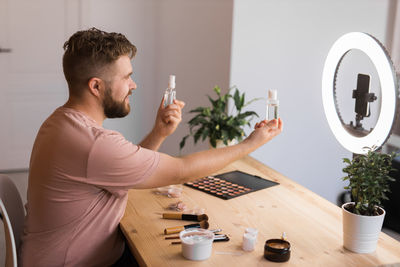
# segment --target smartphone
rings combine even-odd
[[[353,96],[356,100],[355,107],[355,112],[360,115],[364,117],[369,117],[370,113],[369,101],[370,83],[370,76],[365,74],[358,74],[357,79],[357,89],[353,91]]]

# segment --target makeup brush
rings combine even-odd
[[[173,213],[163,213],[162,215],[163,219],[173,219],[182,220],[193,221],[197,221],[199,222],[204,220],[208,220],[208,216],[205,214],[197,215],[191,214]]]
[[[172,236],[166,236],[165,238],[166,240],[171,239],[179,239],[180,237],[179,235],[176,235]],[[211,229],[208,231],[214,232],[212,233],[217,233],[222,231],[222,229]],[[215,235],[218,236],[218,234]]]
[[[230,239],[227,235],[223,234],[219,235],[215,235],[213,242],[220,242],[229,241]],[[181,244],[181,241],[172,241],[171,244],[173,245],[177,244]]]
[[[186,225],[182,226],[171,227],[164,229],[164,234],[171,234],[178,233],[186,229],[191,228],[199,228],[208,229],[209,225],[208,221],[205,220],[200,222],[199,223]]]

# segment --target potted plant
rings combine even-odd
[[[368,150],[367,154],[354,156],[353,161],[346,158],[342,160],[348,165],[342,170],[348,175],[341,179],[350,183],[344,188],[350,190],[352,201],[342,205],[343,223],[343,243],[345,248],[358,253],[370,253],[375,251],[379,234],[381,230],[385,214],[385,211],[381,205],[381,201],[387,199],[386,193],[389,192],[389,182],[395,180],[388,174],[395,169],[392,166],[392,161],[396,154],[386,154],[375,151],[374,148]]]
[[[180,145],[181,150],[184,146],[187,138],[193,136],[195,145],[201,138],[203,142],[207,137],[211,146],[216,148],[219,143],[226,145],[235,140],[241,141],[245,134],[243,127],[247,125],[250,126],[250,122],[254,115],[258,117],[258,115],[255,111],[244,111],[242,109],[254,101],[259,100],[259,97],[248,102],[245,102],[245,93],[241,94],[237,88],[233,87],[225,94],[221,95],[221,88],[216,85],[213,89],[217,96],[216,100],[208,96],[208,98],[211,103],[211,107],[198,107],[190,111],[190,113],[197,113],[189,122],[190,133],[182,138]],[[236,110],[235,114],[228,114],[227,109],[228,99],[233,99]],[[233,96],[230,92],[235,89]]]

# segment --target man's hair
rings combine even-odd
[[[127,55],[132,59],[136,53],[136,47],[132,44],[127,39],[123,34],[111,32],[110,33],[99,30],[95,28],[90,28],[92,29],[77,32],[70,37],[68,41],[66,41],[63,47],[65,51],[63,58],[63,71],[69,87],[70,94],[79,96],[91,78],[101,76],[101,75],[105,68],[114,62],[121,56]]]

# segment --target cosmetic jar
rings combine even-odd
[[[242,249],[245,251],[252,251],[254,250],[257,239],[258,229],[254,228],[246,228],[243,238]]]
[[[156,192],[159,194],[167,196],[171,198],[177,198],[181,197],[183,189],[182,185],[168,185],[170,186],[159,187]]]
[[[214,240],[214,233],[209,230],[198,228],[189,228],[180,232],[180,237],[182,248],[182,253],[185,258],[191,260],[199,261],[207,259],[211,256],[213,240]]]
[[[289,242],[285,240],[281,239],[270,239],[266,241],[264,248],[264,257],[268,260],[275,262],[285,262],[289,260],[290,256],[290,249],[291,247]]]

